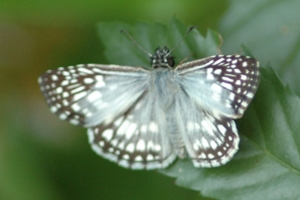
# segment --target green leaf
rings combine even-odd
[[[207,169],[195,168],[189,159],[178,160],[168,168],[160,171],[167,176],[175,177],[177,185],[195,190],[206,196],[219,199],[295,199],[300,196],[300,153],[300,126],[300,101],[290,88],[285,88],[270,67],[261,67],[261,82],[256,95],[242,119],[237,120],[238,127],[241,138],[240,149],[233,159],[226,165],[216,168]],[[139,23],[132,25],[121,23],[100,23],[99,28],[99,34],[105,46],[107,58],[110,63],[146,67],[150,66],[148,56],[134,45],[126,36],[119,33],[120,29],[126,29],[141,46],[151,53],[159,46],[165,45],[171,48],[177,43],[189,28],[173,18],[169,27],[159,24],[153,24]],[[210,29],[204,39],[196,30],[191,32],[180,46],[173,53],[177,59],[177,63],[187,58],[191,60],[219,53],[220,36]]]
[[[224,45],[222,49],[231,53],[236,53],[242,43],[249,47],[260,61],[263,63],[271,62],[276,71],[285,83],[289,83],[299,96],[300,93],[300,78],[299,80],[300,69],[299,65],[300,61],[300,28],[299,24],[300,18],[299,12],[300,6],[300,1],[296,0],[277,1],[271,0],[258,0],[252,1],[230,0],[230,9],[229,9],[221,22],[220,30],[224,39]]]
[[[142,66],[145,68],[150,68],[150,60],[147,54],[140,50],[125,34],[120,32],[123,29],[127,30],[136,41],[147,51],[152,54],[156,48],[166,46],[172,49],[182,38],[182,37],[188,30],[192,26],[185,26],[175,19],[171,20],[170,27],[157,23],[156,24],[138,23],[131,25],[125,23],[117,22],[111,23],[107,22],[103,22],[98,25],[98,32],[101,40],[105,47],[105,54],[110,64],[118,64],[134,66]],[[189,34],[176,50],[171,54],[176,57],[177,64],[185,59],[190,60],[197,58],[205,57],[211,55],[218,54],[219,50],[218,48],[221,42],[220,36],[216,32],[209,30],[206,38],[203,38],[195,28]]]
[[[238,127],[241,138],[240,147],[239,151],[229,163],[222,167],[211,169],[195,169],[188,161],[178,162],[169,169],[164,170],[164,173],[177,178],[176,184],[199,191],[204,195],[221,199],[295,199],[300,196],[300,157],[299,152],[300,142],[299,125],[300,101],[298,97],[289,89],[284,88],[272,69],[269,67],[261,69],[262,76],[260,86],[255,98],[242,119],[238,120]]]

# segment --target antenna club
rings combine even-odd
[[[125,29],[121,29],[120,32],[125,34],[136,46],[149,56],[152,57],[152,56],[153,55],[148,52],[135,40],[133,38]],[[180,41],[165,55],[168,56],[180,45],[190,32],[192,30],[195,28],[198,28],[195,26],[191,26],[188,31],[184,34]]]
[[[188,31],[189,32],[192,30],[197,28],[197,26],[191,26]]]

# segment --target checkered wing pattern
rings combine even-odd
[[[119,117],[112,123],[106,126],[99,126],[93,127],[88,130],[89,140],[94,151],[106,158],[113,161],[126,168],[139,169],[148,169],[163,168],[169,165],[177,157],[169,138],[168,122],[167,122],[165,114],[160,105],[159,97],[152,92],[147,90],[133,105],[128,111]]]
[[[204,110],[196,104],[196,102],[184,93],[183,95],[178,95],[174,104],[174,120],[171,122],[173,126],[177,127],[178,133],[181,137],[186,151],[193,163],[195,167],[215,167],[220,166],[228,162],[238,150],[239,138],[235,123],[232,119],[220,116],[216,117],[208,111]]]
[[[173,115],[178,116],[176,124],[182,124],[181,129],[182,137],[187,151],[195,166],[198,167],[216,167],[224,164],[228,162],[238,150],[239,138],[235,123],[232,119],[240,118],[243,114],[254,95],[257,89],[259,82],[259,63],[254,59],[246,56],[234,55],[218,55],[186,63],[178,66],[176,70],[178,80],[185,95],[179,96],[175,109],[177,113]]]
[[[258,87],[260,74],[259,69],[259,63],[253,58],[247,56],[235,55],[218,55],[182,64],[178,66],[176,70],[180,78],[181,88],[203,109],[215,116],[221,115],[227,117],[236,119],[241,117],[252,99]]]
[[[43,94],[49,105],[51,111],[59,116],[60,119],[69,121],[73,124],[88,127],[89,142],[96,153],[108,159],[117,162],[120,166],[136,169],[149,169],[162,168],[168,166],[176,157],[171,143],[168,134],[166,118],[164,112],[161,108],[158,97],[149,87],[151,72],[139,68],[111,65],[99,65],[89,64],[66,67],[55,70],[50,70],[40,77],[39,81]]]
[[[49,70],[38,79],[43,94],[52,112],[58,115],[60,119],[69,121],[73,124],[86,127],[90,127],[102,124],[109,124],[113,121],[122,113],[126,112],[133,104],[143,94],[148,83],[148,75],[147,71],[140,68],[136,68],[116,65],[105,65],[90,64],[84,65],[70,66],[66,68],[59,68],[56,70]]]
[[[232,55],[218,55],[182,64],[172,69],[174,61],[167,48],[157,50],[155,55],[151,57],[153,70],[148,70],[126,66],[89,64],[73,66],[48,71],[39,78],[41,90],[52,112],[58,115],[60,119],[68,121],[76,125],[80,125],[88,128],[89,141],[94,151],[100,155],[119,164],[124,167],[135,169],[153,169],[167,167],[177,157],[184,158],[187,154],[192,160],[195,167],[216,167],[224,164],[230,160],[238,149],[239,136],[233,119],[240,118],[253,98],[259,83],[259,63],[254,59],[246,56]]]

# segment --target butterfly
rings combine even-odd
[[[52,112],[56,114],[62,120],[66,120],[73,124],[88,128],[89,142],[96,153],[126,168],[137,169],[154,169],[168,167],[177,157],[182,158],[189,157],[195,167],[217,167],[229,162],[238,150],[239,136],[234,119],[241,118],[254,96],[259,84],[259,62],[253,58],[241,55],[217,55],[184,63],[175,66],[174,58],[171,54],[174,48],[170,51],[167,47],[157,48],[154,54],[149,54],[152,68],[150,70],[145,68],[119,65],[83,64],[50,70],[38,78],[41,90]],[[136,43],[126,31],[125,33]]]

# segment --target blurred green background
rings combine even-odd
[[[167,25],[174,15],[184,23],[197,26],[201,33],[205,35],[207,28],[211,28],[221,33],[227,46],[236,42],[227,53],[238,53],[242,42],[254,44],[246,39],[237,38],[236,34],[253,38],[252,34],[240,34],[236,29],[247,25],[245,18],[240,18],[244,13],[238,9],[230,12],[224,20],[223,16],[229,11],[230,1],[208,0],[151,0],[139,1],[135,0],[99,1],[94,0],[76,1],[66,0],[62,1],[30,0],[25,1],[15,0],[0,0],[0,138],[0,199],[6,200],[23,199],[156,199],[207,199],[200,196],[198,192],[178,187],[174,184],[174,180],[154,171],[133,171],[124,169],[96,155],[91,149],[87,141],[86,130],[82,128],[73,126],[66,122],[61,121],[50,112],[39,90],[37,82],[37,77],[49,69],[82,63],[107,63],[103,54],[103,46],[97,36],[96,23],[103,21],[121,21],[133,23],[137,21],[159,22]],[[267,49],[262,47],[257,50],[261,59],[266,62],[272,58],[262,55]],[[292,29],[288,26],[277,32],[285,36]],[[265,12],[267,1],[261,1],[264,6],[257,10],[262,16]],[[257,17],[256,13],[247,13],[248,6],[244,5],[246,15]],[[257,27],[253,31],[263,33],[265,37],[270,36]],[[258,19],[257,22],[266,24],[270,23]],[[296,28],[298,24],[294,21],[292,25]],[[242,20],[236,23],[231,19]],[[289,64],[294,59],[289,57]],[[271,10],[269,14],[278,13]],[[258,46],[265,43],[259,41]],[[300,8],[293,5],[290,8]],[[233,43],[226,43],[229,39]],[[270,46],[276,42],[269,42]],[[279,50],[275,48],[268,48],[272,50]],[[275,59],[277,54],[272,54]],[[278,22],[273,18],[273,22]]]
[[[0,199],[6,200],[21,199],[164,199],[202,199],[197,192],[181,188],[174,184],[174,180],[154,171],[133,171],[124,169],[100,157],[93,152],[88,143],[85,129],[73,126],[66,122],[61,121],[50,112],[39,90],[37,82],[37,77],[49,69],[81,63],[106,63],[103,53],[103,47],[97,35],[96,24],[102,21],[117,21],[132,22],[141,21],[157,22],[168,24],[173,16],[188,24],[197,25],[200,31],[205,34],[207,27],[217,29],[218,20],[226,10],[227,6],[226,1],[198,1],[186,0],[177,1],[147,0],[143,1],[131,0],[106,1],[96,0],[74,1],[70,0],[58,1],[32,0],[22,1],[0,0],[0,89],[1,93],[0,106]]]

